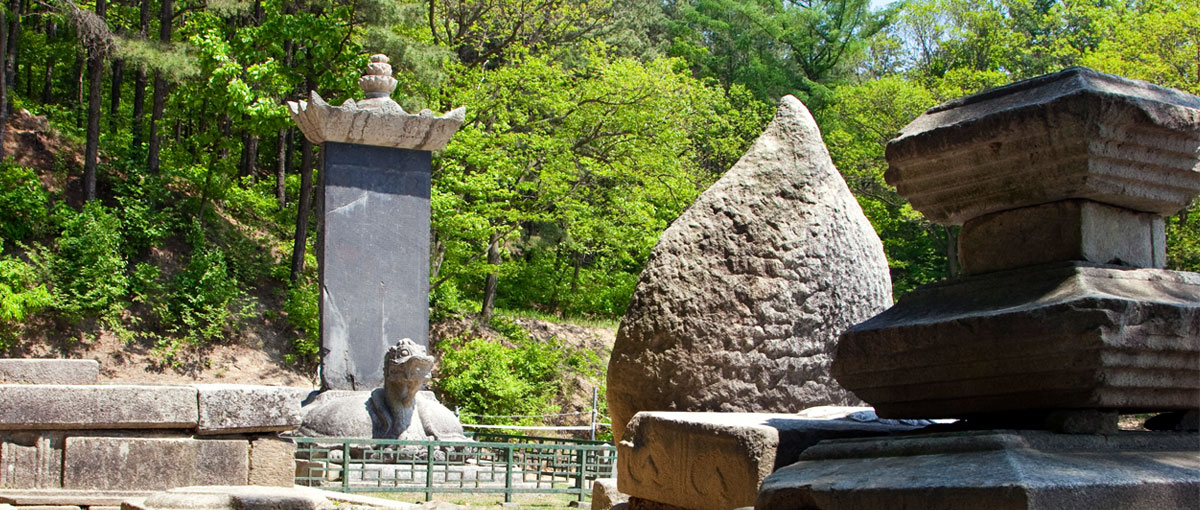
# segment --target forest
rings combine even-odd
[[[165,364],[209,343],[237,341],[241,322],[257,317],[272,321],[292,338],[291,362],[312,364],[318,351],[314,191],[320,154],[287,117],[285,104],[316,90],[332,104],[361,96],[357,81],[371,53],[388,54],[400,84],[393,98],[408,110],[466,107],[468,119],[447,148],[434,156],[429,301],[434,320],[459,315],[487,321],[498,311],[609,321],[620,318],[658,234],[743,154],[769,120],[780,97],[792,93],[813,111],[835,162],[884,243],[896,294],[956,274],[949,253],[956,231],[927,221],[883,181],[883,144],[916,115],[946,100],[1077,64],[1200,94],[1200,3],[1190,0],[911,0],[882,5],[864,0],[73,0],[10,0],[0,12],[0,128],[43,115],[65,142],[58,149],[6,143],[0,173],[0,350],[16,347],[30,328],[48,328],[84,338],[104,332],[151,346]],[[1200,271],[1200,206],[1194,205],[1167,220],[1169,268]],[[36,148],[45,164],[24,164]]]

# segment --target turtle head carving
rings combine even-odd
[[[385,385],[389,387],[398,386],[403,386],[414,392],[429,380],[435,359],[428,355],[424,347],[408,338],[405,338],[389,349],[385,357]]]

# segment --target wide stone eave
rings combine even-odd
[[[893,308],[849,330],[841,336],[831,371],[838,382],[875,407],[880,416],[890,418],[961,418],[991,412],[1067,409],[1105,409],[1140,412],[1195,408],[1200,392],[1200,274],[1075,263],[1062,263],[978,276],[922,288],[901,299]]]
[[[889,142],[887,150],[905,152],[906,146],[918,137],[941,137],[946,133],[970,130],[972,124],[990,116],[1003,113],[1015,116],[1025,116],[1031,111],[1070,97],[1088,98],[1099,101],[1116,101],[1130,104],[1145,113],[1147,121],[1171,129],[1184,129],[1192,127],[1200,110],[1200,97],[1146,82],[1099,72],[1083,67],[1072,67],[1059,72],[1025,80],[950,101],[931,108],[904,127],[898,136]]]
[[[289,112],[309,141],[315,144],[334,142],[417,150],[434,151],[443,149],[465,120],[465,107],[460,107],[442,116],[435,116],[428,108],[416,114],[409,114],[388,97],[372,98],[359,101],[347,100],[341,107],[329,105],[316,91],[310,91],[309,101],[288,102]]]
[[[935,107],[913,121],[885,147],[889,166],[884,179],[933,222],[957,225],[981,215],[1069,199],[1087,199],[1127,209],[1167,216],[1186,206],[1200,190],[1200,168],[1194,159],[1200,148],[1200,97],[1078,67],[1062,72],[1010,85]]]

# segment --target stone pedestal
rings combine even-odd
[[[385,383],[380,361],[399,338],[409,338],[428,348],[428,303],[431,151],[443,149],[463,121],[466,112],[461,108],[439,118],[428,110],[409,115],[389,97],[396,85],[387,57],[375,54],[359,83],[367,98],[360,101],[347,100],[340,108],[328,104],[314,91],[308,101],[288,102],[291,114],[309,141],[322,145],[322,182],[319,205],[322,216],[317,245],[321,294],[322,390],[371,390]]]
[[[884,435],[913,430],[911,426],[836,420],[805,419],[789,414],[761,413],[720,413],[640,412],[629,422],[625,438],[618,443],[618,488],[621,493],[670,506],[695,510],[723,510],[752,505],[762,480],[776,469],[796,461],[805,449],[825,439]]]
[[[842,334],[833,366],[834,377],[884,416],[896,418],[968,418],[954,433],[914,434],[899,438],[826,441],[804,452],[799,462],[766,478],[756,503],[758,510],[896,508],[949,509],[1147,509],[1200,507],[1200,436],[1193,432],[1117,432],[1118,412],[1177,412],[1166,422],[1183,421],[1200,405],[1200,274],[1165,270],[1163,218],[1187,206],[1200,190],[1200,97],[1080,68],[1073,68],[941,105],[914,120],[888,147],[888,181],[931,221],[962,226],[959,248],[966,277],[922,287],[901,299],[894,307]],[[998,424],[1035,430],[971,430]]]
[[[1200,437],[1195,434],[1132,432],[1112,436],[1068,435],[1039,431],[987,431],[826,441],[805,451],[799,462],[775,472],[764,481],[755,505],[756,510],[829,510],[915,508],[926,510],[1025,510],[1093,510],[1104,509],[1151,510],[1200,508]]]
[[[834,378],[889,418],[967,417],[984,413],[1064,409],[1143,411],[1188,409],[1200,406],[1200,274],[1157,270],[1165,260],[1162,216],[1182,210],[1200,190],[1200,97],[1081,68],[1072,68],[934,107],[908,125],[887,147],[887,181],[933,222],[963,226],[960,246],[965,270],[976,275],[918,289],[887,311],[848,330],[840,339],[833,367]]]

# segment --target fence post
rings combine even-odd
[[[590,440],[595,440],[596,436],[597,417],[598,395],[597,388],[593,386],[591,416]]]
[[[506,472],[505,487],[505,502],[512,502],[512,488],[513,456],[513,448],[511,444],[505,446],[506,464],[505,468]]]
[[[342,486],[343,492],[349,492],[350,450],[350,440],[344,440],[343,443],[342,474]]]
[[[426,463],[426,502],[432,501],[433,492],[434,448],[433,444],[428,444],[426,451],[427,456]]]
[[[585,494],[585,485],[586,459],[587,457],[585,447],[580,446],[577,452],[577,473],[578,501],[583,501]]]

